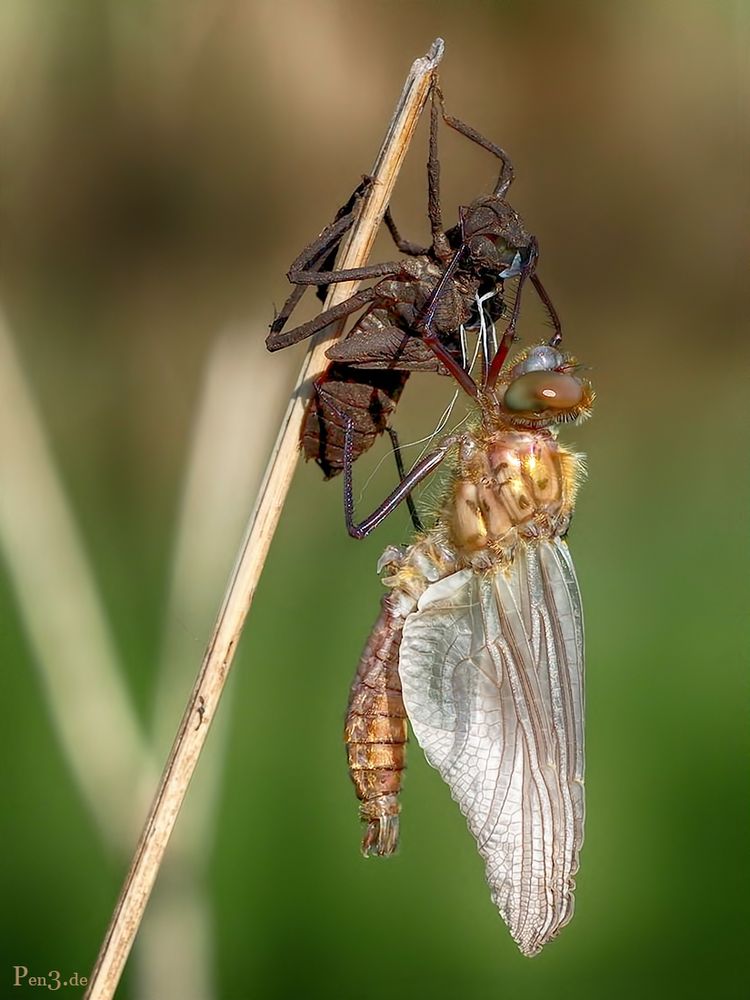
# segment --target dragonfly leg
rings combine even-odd
[[[385,428],[390,438],[400,480],[399,485],[376,511],[360,525],[354,523],[353,511],[354,507],[353,494],[354,435],[355,427],[353,418],[334,402],[330,394],[325,393],[322,380],[318,379],[312,385],[322,408],[325,396],[325,405],[336,414],[344,422],[345,433],[343,453],[344,493],[345,517],[348,531],[353,537],[363,538],[402,501],[406,501],[415,530],[420,533],[424,528],[411,496],[411,489],[434,468],[442,459],[432,465],[404,491],[399,492],[408,478],[404,468],[397,433],[391,426]],[[455,441],[446,439],[441,445],[446,452]],[[392,500],[397,493],[399,497],[382,513],[381,508]],[[417,463],[408,476],[413,476],[414,470],[422,463]],[[377,520],[370,524],[376,516]]]
[[[322,241],[322,237],[303,252],[306,256],[307,263],[312,266],[317,266],[322,258],[326,256],[335,258],[341,238],[346,229],[344,229],[329,240]],[[279,312],[275,316],[270,328],[272,334],[280,332],[283,328],[307,289],[305,284],[296,284]],[[320,285],[317,294],[323,301],[328,285]],[[313,246],[315,253],[307,254]],[[300,258],[294,263],[297,264]]]
[[[520,274],[515,300],[510,319],[488,371],[485,379],[484,388],[493,389],[512,345],[516,338],[515,330],[520,311],[522,293],[526,280],[533,277],[538,255],[538,248],[536,239],[532,237],[531,241],[529,258]]]
[[[289,282],[300,285],[326,285],[336,283],[380,278],[402,274],[412,277],[402,261],[392,261],[355,268],[350,268],[330,271],[296,270],[292,268],[288,273]]]
[[[514,178],[514,169],[511,159],[505,151],[480,133],[475,129],[457,118],[447,115],[444,108],[444,98],[439,88],[435,83],[434,88],[435,96],[439,102],[443,119],[447,125],[487,151],[501,161],[501,167],[499,177],[494,189],[493,194],[501,198],[506,194]]]
[[[427,303],[415,324],[416,329],[422,340],[433,352],[463,389],[472,397],[476,397],[478,392],[477,386],[468,372],[463,369],[441,342],[437,334],[431,329],[438,301],[444,290],[458,268],[462,257],[467,251],[467,243],[462,243],[446,268],[432,292]]]
[[[367,192],[373,181],[372,177],[364,174],[361,181],[345,204],[339,209],[333,221],[334,225],[341,219],[346,219],[348,223],[344,232],[349,230],[354,220],[356,214],[354,210],[360,198]],[[327,256],[320,265],[320,269],[324,271],[334,270],[336,258],[344,234],[343,232],[331,247]],[[316,295],[321,302],[325,302],[328,286],[324,284],[318,287]],[[318,255],[313,263],[317,264],[320,259]]]
[[[353,466],[354,421],[349,415],[342,413],[346,426],[343,469],[344,475],[344,498],[345,518],[348,532],[353,538],[361,539],[367,536],[383,520],[399,506],[417,485],[427,477],[445,458],[450,449],[460,440],[456,435],[446,437],[435,450],[417,462],[385,500],[364,520],[358,524],[354,522]]]
[[[296,272],[318,268],[324,271],[332,269],[342,238],[351,227],[355,217],[355,205],[368,188],[372,179],[365,176],[345,204],[338,211],[334,219],[322,232],[303,249],[294,261],[290,269]],[[273,322],[271,328],[272,333],[280,331],[285,325],[306,290],[306,286],[297,284]],[[318,287],[317,295],[320,300],[324,301],[328,285],[323,284]]]
[[[266,345],[270,351],[276,351],[306,339],[323,329],[335,320],[341,319],[358,310],[376,298],[378,294],[377,287],[370,287],[357,292],[337,305],[324,311],[310,321],[290,330],[280,330],[274,322],[271,327],[270,333],[266,339]]]
[[[417,245],[406,239],[401,236],[392,215],[390,208],[387,208],[384,217],[385,224],[397,248],[403,253],[409,256],[424,256],[429,253],[430,248]]]
[[[404,480],[406,476],[405,468],[403,462],[400,445],[397,433],[394,428],[387,426],[386,431],[389,435],[400,481]],[[406,496],[406,502],[412,522],[414,528],[416,532],[420,533],[424,531],[424,526],[416,508],[412,494],[408,493]]]
[[[286,275],[290,282],[296,285],[318,285],[318,297],[323,300],[329,284],[353,280],[364,280],[398,273],[402,266],[400,262],[388,262],[357,268],[335,269],[335,258],[342,239],[351,227],[356,216],[356,204],[372,183],[373,178],[366,174],[347,202],[338,212],[332,223],[297,256]]]
[[[562,330],[560,318],[545,288],[536,273],[532,273],[530,277],[533,285],[539,297],[546,309],[554,328],[554,332],[553,336],[550,340],[550,346],[554,347],[558,347],[562,341]]]
[[[448,240],[443,228],[442,213],[440,197],[440,164],[438,152],[439,108],[440,92],[436,79],[432,84],[431,97],[429,148],[427,169],[428,177],[428,214],[431,230],[434,251],[436,255],[445,265],[449,265],[452,253]]]

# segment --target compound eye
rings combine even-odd
[[[547,345],[540,345],[533,348],[525,359],[514,366],[511,374],[518,376],[533,371],[552,371],[562,367],[565,360],[563,355],[555,349]]]
[[[561,411],[575,408],[583,400],[583,385],[578,379],[566,373],[541,371],[522,374],[510,383],[503,398],[503,404],[506,409],[512,412],[540,413],[544,411]]]

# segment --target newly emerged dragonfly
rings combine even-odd
[[[440,772],[468,822],[486,866],[486,875],[493,899],[524,955],[536,955],[572,916],[574,885],[584,825],[583,628],[580,594],[565,538],[583,473],[583,460],[557,441],[557,425],[589,416],[595,394],[574,358],[547,344],[535,346],[504,365],[511,342],[505,336],[493,357],[486,359],[480,386],[468,376],[468,390],[477,404],[472,430],[450,436],[412,469],[392,495],[361,526],[353,523],[350,462],[345,468],[347,522],[361,534],[369,532],[398,502],[452,452],[456,459],[435,524],[404,549],[388,548],[379,563],[388,592],[359,665],[350,700],[346,729],[350,768],[366,825],[363,852],[390,855],[397,845],[400,788],[408,721],[430,764]]]
[[[408,725],[462,810],[484,861],[492,898],[524,955],[536,955],[572,916],[574,881],[583,835],[583,625],[578,585],[565,538],[583,473],[583,459],[557,442],[558,425],[588,417],[595,396],[576,359],[562,352],[559,320],[535,272],[538,247],[504,197],[513,175],[506,153],[492,145],[503,164],[495,191],[461,211],[459,225],[443,233],[437,193],[436,104],[432,102],[430,212],[434,245],[404,262],[350,272],[320,270],[332,250],[331,234],[350,224],[345,212],[299,259],[290,277],[299,284],[272,327],[268,346],[277,350],[366,305],[364,317],[328,353],[332,361],[308,415],[304,446],[330,476],[343,470],[346,524],[351,536],[364,538],[450,455],[453,464],[435,523],[405,548],[388,547],[379,563],[387,592],[352,685],[345,731],[350,771],[362,807],[364,854],[391,855],[398,843],[401,783]],[[404,476],[389,497],[361,524],[354,520],[352,464],[388,424],[362,414],[359,401],[335,395],[347,383],[370,398],[379,375],[392,377],[391,410],[410,370],[421,368],[450,375],[474,401],[471,429],[448,435]],[[306,285],[366,277],[382,280],[288,334],[282,327]],[[523,283],[530,278],[556,327],[552,338],[510,359]],[[519,277],[514,306],[498,345],[492,321],[504,315],[503,281]],[[466,346],[467,329],[476,329],[482,377],[475,377]],[[459,123],[468,138],[483,137]]]

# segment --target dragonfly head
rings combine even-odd
[[[539,345],[522,354],[497,382],[496,393],[502,417],[513,425],[530,428],[543,427],[558,423],[583,420],[590,415],[595,394],[588,380],[580,376],[581,368],[573,358],[548,345]]]

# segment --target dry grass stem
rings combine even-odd
[[[217,335],[206,365],[190,441],[179,508],[170,574],[171,578],[157,676],[151,732],[154,747],[168,747],[174,735],[174,719],[184,705],[186,694],[194,679],[197,636],[205,636],[216,613],[217,596],[232,564],[237,542],[258,489],[278,423],[288,375],[255,334],[261,323],[234,325]],[[212,822],[201,808],[202,821]]]
[[[248,335],[263,325],[262,321],[231,325],[217,336],[206,366],[187,457],[171,567],[171,581],[157,675],[152,731],[154,748],[168,747],[174,733],[174,724],[193,681],[196,635],[206,635],[216,611],[216,598],[232,564],[237,541],[261,479],[276,429],[289,372],[267,351],[261,339]],[[225,693],[222,712],[213,724],[211,754],[205,754],[198,774],[194,778],[148,906],[131,960],[137,995],[147,997],[179,997],[183,1000],[210,1000],[215,995],[212,974],[215,922],[205,871],[214,838],[231,715]]]
[[[325,367],[326,344],[340,331],[336,327],[312,344],[299,375],[223,603],[197,679],[185,711],[142,834],[91,977],[86,996],[92,1000],[112,998],[142,917],[171,833],[210,726],[296,466],[304,410],[312,389],[312,377]],[[429,91],[433,73],[442,56],[443,43],[438,39],[427,56],[414,62],[371,175],[375,178],[361,204],[358,220],[337,262],[339,267],[359,267],[366,262]],[[347,283],[331,286],[324,308],[337,303],[351,294],[355,286]]]

